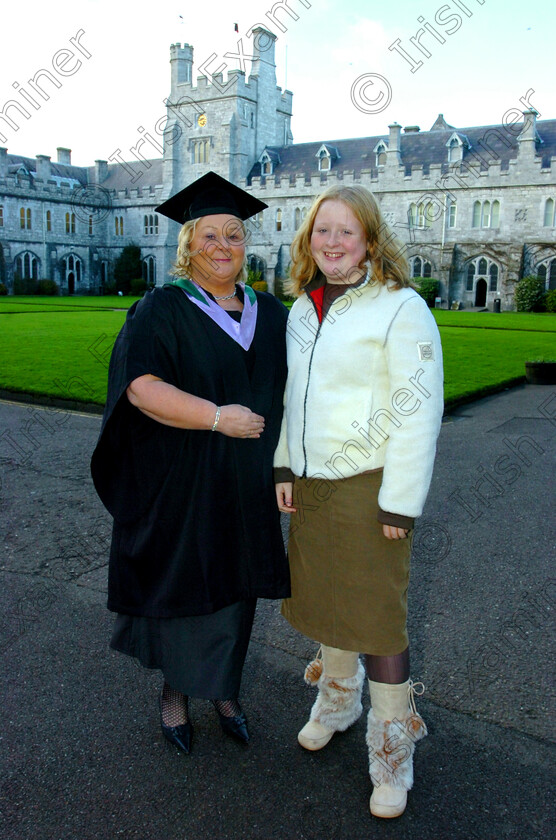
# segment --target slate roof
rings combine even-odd
[[[131,181],[132,177],[122,164],[117,163],[108,165],[108,174],[106,179],[101,182],[101,186],[106,189],[120,191],[118,190],[161,186],[163,183],[163,162],[162,158],[150,160],[146,163],[142,161],[133,160],[128,162],[134,172],[138,173],[142,171],[144,173],[134,182]],[[94,167],[87,167],[90,181],[94,180]],[[151,165],[147,169],[147,163]]]
[[[162,186],[163,164],[162,158],[147,161],[151,168],[147,168],[147,163],[135,160],[128,162],[136,173],[143,171],[143,175],[133,183],[129,173],[121,163],[109,164],[107,168],[107,178],[101,183],[104,189],[117,191],[127,189]],[[73,181],[84,185],[94,182],[95,166],[84,167],[62,164],[51,161],[50,166],[52,180]],[[8,173],[12,174],[23,164],[32,177],[36,176],[37,159],[13,154],[7,154]]]
[[[70,180],[77,181],[82,184],[87,184],[87,167],[81,167],[56,163],[51,161],[51,175],[55,178],[59,178],[62,180]],[[14,165],[19,165],[23,164],[29,173],[34,176],[36,174],[37,162],[36,158],[31,158],[13,154],[7,154],[8,168]]]
[[[471,149],[464,149],[463,164],[466,160],[477,161],[477,154],[485,160],[484,169],[488,160],[500,161],[502,169],[508,169],[509,160],[517,157],[518,148],[517,135],[523,124],[518,122],[510,131],[501,124],[496,125],[455,128],[442,121],[448,127],[444,129],[434,128],[428,131],[401,133],[400,142],[402,163],[409,175],[412,166],[421,167],[427,172],[431,164],[439,164],[448,170],[448,150],[445,144],[455,132],[468,139]],[[278,147],[274,146],[267,149],[279,156],[280,162],[274,166],[273,176],[289,178],[294,182],[296,176],[304,175],[306,179],[318,173],[318,161],[315,156],[323,144],[329,147],[336,147],[340,156],[339,161],[333,161],[331,170],[355,172],[357,177],[362,169],[369,170],[374,178],[378,173],[374,148],[381,139],[388,144],[389,134],[357,138],[324,140]],[[542,157],[542,167],[549,167],[551,156],[556,157],[556,120],[545,120],[536,122],[537,133],[542,142],[537,144],[537,155]],[[261,175],[260,163],[255,163],[248,176],[247,183],[251,183],[252,178]]]

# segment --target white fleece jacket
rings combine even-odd
[[[296,476],[336,480],[383,467],[383,479],[378,501],[382,510],[408,517],[421,515],[429,487],[443,410],[442,350],[436,323],[423,299],[411,288],[395,290],[367,279],[361,286],[349,289],[335,300],[320,327],[313,300],[305,292],[292,306],[287,327],[288,375],[285,396],[285,409],[280,438],[274,461],[275,467],[289,467]]]

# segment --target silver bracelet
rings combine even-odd
[[[220,418],[221,411],[221,407],[217,406],[216,411],[216,413],[213,425],[211,430],[213,433],[216,429]]]

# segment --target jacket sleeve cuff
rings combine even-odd
[[[378,521],[384,524],[390,525],[404,529],[411,530],[414,528],[415,518],[406,516],[399,514],[383,511],[379,506],[377,517]]]
[[[289,482],[293,483],[295,479],[294,473],[287,467],[274,467],[274,484]]]

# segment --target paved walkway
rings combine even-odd
[[[277,603],[260,602],[247,661],[242,699],[250,721],[252,742],[246,749],[222,735],[210,703],[193,700],[194,752],[185,757],[166,744],[160,735],[156,706],[159,676],[108,650],[112,617],[105,609],[106,566],[110,521],[93,490],[87,466],[100,424],[99,417],[0,402],[0,510],[3,534],[0,570],[0,648],[2,653],[0,831],[4,840],[354,840],[371,837],[420,840],[550,838],[554,836],[554,695],[551,677],[555,539],[553,499],[555,466],[556,389],[549,387],[522,386],[459,409],[443,425],[431,494],[415,538],[410,603],[413,677],[425,681],[428,690],[419,705],[431,735],[416,747],[416,780],[405,816],[392,822],[370,818],[364,719],[318,754],[306,753],[295,740],[315,695],[302,681],[303,667],[316,648],[279,618]]]

